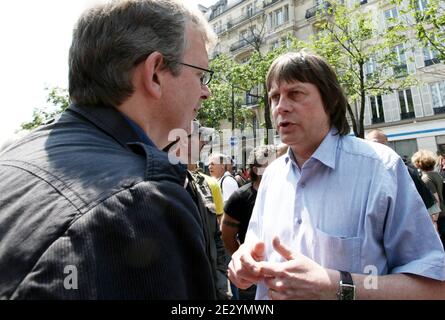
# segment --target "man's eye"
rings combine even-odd
[[[303,92],[301,91],[294,91],[291,93],[291,97],[295,99],[296,98],[298,98],[302,96],[303,94]]]

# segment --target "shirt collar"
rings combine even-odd
[[[157,147],[155,145],[150,139],[144,131],[132,120],[123,114],[123,115],[125,119],[130,125],[141,141],[146,144],[153,147]]]
[[[336,152],[340,136],[337,133],[337,129],[331,128],[327,135],[325,137],[320,145],[311,157],[312,158],[316,159],[325,165],[335,170],[336,160]],[[291,160],[296,164],[296,159],[290,147],[288,150],[285,159],[286,165]]]
[[[320,145],[312,156],[314,158],[318,160],[330,168],[335,169],[336,161],[336,152],[340,136],[337,129],[331,128],[327,135],[325,137]]]

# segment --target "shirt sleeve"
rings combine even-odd
[[[238,185],[236,181],[232,176],[229,176],[223,179],[222,185],[223,201],[226,202],[234,192],[238,189]]]
[[[393,167],[388,173],[391,177],[389,178],[392,183],[387,184],[385,188],[386,197],[385,201],[388,203],[385,227],[383,237],[384,247],[388,262],[388,273],[407,273],[414,274],[438,280],[445,280],[445,256],[443,248],[438,235],[432,223],[426,208],[421,200],[401,159],[398,159]]]

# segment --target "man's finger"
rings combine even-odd
[[[290,260],[295,259],[295,255],[290,248],[281,243],[278,237],[275,237],[273,240],[273,246],[276,251],[284,258],[287,260]]]
[[[252,257],[257,261],[262,261],[264,258],[265,245],[264,242],[257,242],[254,247],[252,251]]]

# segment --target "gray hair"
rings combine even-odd
[[[208,47],[214,42],[214,34],[200,12],[189,8],[177,0],[117,0],[106,4],[101,4],[86,11],[79,19],[74,30],[72,43],[69,55],[69,92],[71,101],[81,104],[118,106],[133,94],[134,90],[131,79],[135,67],[146,59],[152,53],[158,50],[164,57],[164,68],[170,70],[174,76],[179,73],[179,66],[177,62],[181,61],[186,47],[185,29],[188,22],[193,22],[201,32]]]
[[[225,154],[219,153],[213,153],[209,155],[208,159],[213,159],[218,161],[217,164],[225,164],[223,165],[232,164],[233,166],[233,161],[231,157],[231,156]]]

